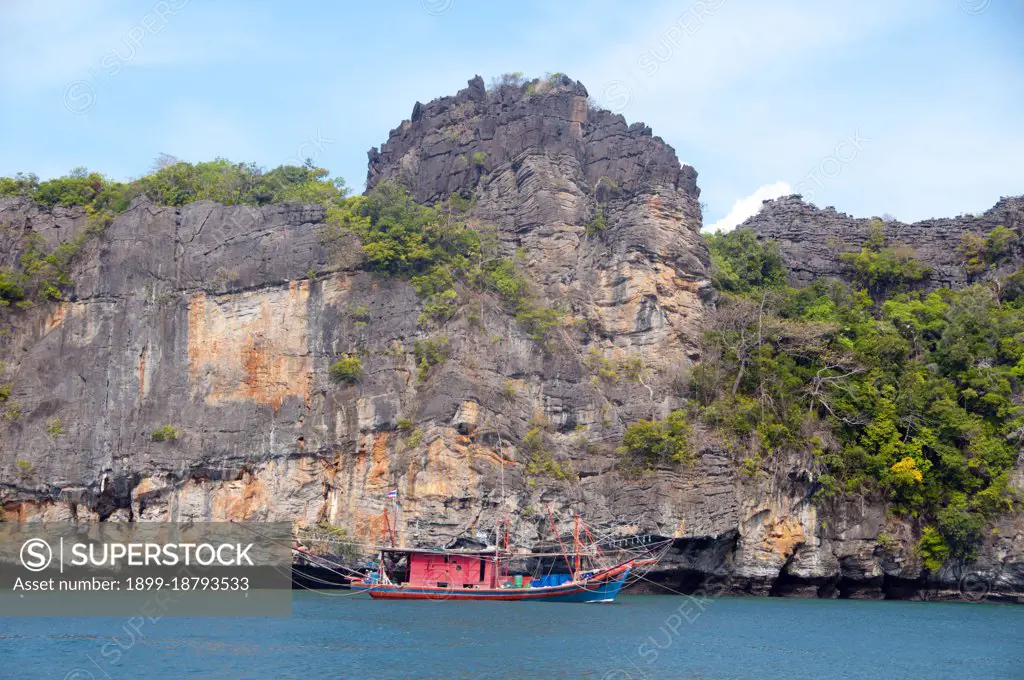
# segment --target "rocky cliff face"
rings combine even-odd
[[[784,260],[789,270],[792,285],[804,285],[819,277],[843,278],[844,270],[838,256],[844,252],[859,250],[868,237],[873,219],[852,217],[831,207],[823,209],[804,202],[798,194],[762,202],[761,211],[741,224],[739,228],[750,228],[760,237],[778,242]],[[890,240],[912,248],[917,259],[931,266],[934,271],[928,282],[929,287],[963,287],[968,281],[959,250],[962,234],[969,232],[984,236],[1000,225],[1024,234],[1024,196],[1002,199],[982,215],[935,219],[908,224],[893,220],[884,220],[884,234]]]
[[[662,416],[678,404],[677,385],[697,355],[703,316],[713,309],[694,172],[645,127],[588,107],[584,86],[565,79],[539,87],[504,87],[489,93],[477,77],[459,94],[422,105],[370,156],[369,183],[400,180],[422,201],[436,201],[454,193],[476,197],[471,219],[495,227],[506,252],[515,253],[543,301],[565,309],[563,325],[545,342],[534,341],[497,301],[482,296],[443,327],[451,356],[424,374],[417,370],[413,344],[428,337],[416,321],[423,302],[406,282],[365,272],[356,242],[322,246],[323,209],[308,206],[228,207],[206,201],[171,209],[140,200],[88,245],[77,261],[74,290],[66,301],[17,313],[3,348],[4,372],[19,414],[0,422],[0,498],[8,520],[289,520],[299,527],[323,521],[342,526],[357,540],[376,541],[390,488],[399,489],[398,535],[406,544],[430,546],[490,528],[508,510],[516,543],[527,548],[548,542],[547,506],[566,523],[576,509],[598,530],[674,537],[675,549],[652,578],[684,591],[719,582],[732,592],[875,597],[957,592],[961,575],[952,571],[925,580],[912,552],[877,537],[910,532],[877,504],[814,505],[807,461],[793,459],[755,480],[741,473],[739,462],[711,447],[701,451],[696,464],[635,475],[622,470],[615,448],[627,423]],[[86,226],[80,210],[42,210],[22,199],[2,199],[0,213],[8,238],[3,256],[11,262],[33,230],[52,244],[72,238]],[[985,589],[1009,594],[1023,590],[1024,525],[1009,517],[975,569]],[[343,352],[361,355],[364,377],[354,386],[330,382],[327,369]],[[533,466],[523,438],[535,429],[549,458]],[[643,367],[634,379],[601,377],[627,361]],[[168,425],[178,436],[155,442],[153,432]],[[604,230],[587,229],[598,213],[605,217]]]
[[[521,248],[529,254],[527,270],[552,299],[569,301],[574,310],[598,325],[597,337],[608,347],[643,349],[652,362],[676,361],[681,345],[692,354],[705,303],[715,295],[706,277],[707,255],[699,237],[701,219],[695,169],[680,164],[673,150],[641,123],[627,125],[622,116],[590,108],[585,87],[566,78],[534,87],[505,86],[488,93],[478,76],[455,96],[415,105],[411,118],[392,132],[380,151],[371,149],[367,183],[370,188],[382,180],[398,180],[410,187],[416,200],[430,203],[457,193],[476,196],[475,217],[496,226],[509,254]],[[605,232],[588,237],[586,225],[599,214],[604,216]]]

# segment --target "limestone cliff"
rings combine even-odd
[[[641,123],[627,125],[622,116],[589,107],[586,88],[564,77],[538,88],[505,86],[487,93],[479,76],[457,95],[414,106],[412,117],[392,132],[380,151],[371,149],[367,183],[370,188],[383,179],[397,179],[409,185],[416,200],[429,203],[456,193],[477,195],[475,216],[497,226],[509,252],[522,248],[529,254],[527,269],[553,299],[565,299],[587,319],[597,323],[597,335],[608,347],[641,348],[656,364],[674,361],[682,346],[690,351],[697,337],[704,303],[714,295],[706,276],[707,255],[698,235],[701,219],[695,169],[680,164],[673,150]],[[604,233],[587,236],[587,225],[600,212],[606,224]]]
[[[589,106],[585,87],[568,79],[488,91],[477,77],[459,94],[421,105],[370,156],[368,185],[391,179],[407,184],[418,201],[433,202],[455,193],[474,197],[473,220],[496,227],[503,249],[516,256],[544,302],[564,308],[563,323],[547,342],[536,341],[497,303],[483,295],[444,326],[449,358],[425,372],[418,370],[413,347],[428,336],[416,321],[423,302],[408,283],[365,271],[355,241],[325,249],[320,237],[325,218],[322,208],[290,204],[257,208],[201,202],[170,209],[139,198],[80,254],[66,301],[13,313],[13,329],[3,340],[3,368],[16,413],[0,423],[0,498],[8,520],[289,520],[298,527],[325,520],[368,542],[378,538],[388,488],[399,489],[398,537],[410,545],[433,545],[494,526],[499,513],[510,510],[516,543],[528,548],[547,541],[547,506],[565,522],[578,509],[593,527],[676,538],[675,548],[655,578],[679,590],[719,581],[733,592],[867,596],[914,596],[936,590],[955,594],[962,574],[951,572],[925,578],[912,552],[881,546],[877,536],[909,531],[877,504],[815,505],[807,461],[792,459],[756,480],[744,475],[737,460],[706,446],[693,467],[668,467],[638,476],[622,469],[616,449],[626,423],[665,414],[678,405],[677,386],[697,356],[703,317],[713,306],[694,169],[680,165],[672,149],[645,127]],[[53,245],[85,230],[85,215],[74,209],[45,210],[24,199],[0,199],[0,223],[6,225],[5,261],[13,262],[31,231]],[[1024,591],[1024,525],[1011,517],[975,567],[989,590],[1008,593]],[[364,376],[353,386],[330,381],[327,368],[344,352],[361,355]],[[531,429],[541,434],[551,465],[532,466],[524,439]],[[625,364],[642,367],[633,379],[613,379],[599,369]],[[152,436],[167,425],[176,436]]]
[[[805,202],[797,194],[763,202],[761,211],[741,224],[739,228],[750,228],[761,238],[774,240],[778,243],[793,285],[802,285],[821,277],[842,278],[845,272],[839,257],[840,253],[858,250],[868,237],[873,219],[852,217],[831,207],[821,209]],[[927,284],[932,287],[962,287],[969,282],[959,250],[962,235],[967,232],[985,236],[999,225],[1024,234],[1024,196],[1002,198],[990,209],[979,215],[964,215],[959,217],[931,219],[909,224],[892,219],[883,220],[885,237],[913,249],[915,257],[934,269]],[[1021,254],[1016,252],[1015,263],[1021,263]]]

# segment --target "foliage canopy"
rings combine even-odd
[[[973,285],[961,290],[915,291],[930,270],[914,260],[911,251],[887,243],[879,228],[860,251],[842,256],[849,267],[853,285],[822,279],[800,290],[779,283],[770,244],[759,244],[741,230],[708,239],[724,295],[704,337],[703,360],[694,372],[692,395],[703,421],[754,470],[783,452],[804,452],[811,463],[819,500],[844,495],[882,495],[896,512],[915,521],[922,532],[918,550],[933,570],[947,558],[972,558],[986,522],[1020,502],[1008,483],[1024,430],[1024,303],[1012,285]],[[1003,237],[996,233],[992,252],[1003,252]]]

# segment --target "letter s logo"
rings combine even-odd
[[[27,570],[34,572],[38,572],[47,568],[52,561],[52,550],[49,545],[45,540],[38,538],[33,538],[26,541],[23,545],[20,552],[20,558],[23,565]]]

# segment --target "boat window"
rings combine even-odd
[[[485,569],[486,563],[484,559],[480,557],[479,563],[480,561],[480,574],[479,578],[480,582],[484,582],[485,578]]]

